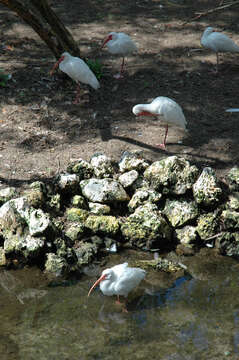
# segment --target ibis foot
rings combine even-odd
[[[162,144],[157,144],[154,146],[158,147],[163,150],[166,150],[166,146],[163,142]]]

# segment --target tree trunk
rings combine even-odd
[[[80,51],[75,41],[70,33],[63,24],[48,4],[48,0],[33,0],[29,2],[22,0],[0,0],[0,4],[1,3],[6,6],[13,11],[29,25],[30,25],[46,44],[55,56],[58,59],[63,52],[67,51],[75,56],[80,56]]]

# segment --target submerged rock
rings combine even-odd
[[[68,266],[67,261],[63,258],[53,253],[48,253],[47,255],[47,259],[45,263],[45,271],[48,273],[54,274],[55,276],[59,276],[63,275],[67,273]]]
[[[177,156],[171,156],[155,162],[147,168],[144,174],[145,178],[150,182],[152,187],[156,190],[162,190],[163,194],[168,194],[167,193],[180,195],[185,193],[187,190],[192,188],[192,186],[197,178],[199,173],[199,171],[196,166],[192,165],[186,160],[182,158],[178,158]]]
[[[180,229],[176,229],[175,231],[178,239],[180,243],[186,246],[189,245],[190,247],[193,245],[195,245],[198,237],[197,230],[198,229],[194,226],[187,225]]]
[[[2,266],[6,266],[7,264],[7,262],[4,248],[2,247],[0,247],[0,267]]]
[[[214,170],[209,167],[205,167],[207,168],[204,168],[201,174],[198,179],[193,186],[193,191],[194,197],[197,203],[201,205],[207,206],[211,206],[216,205],[219,201],[221,197],[222,193],[222,190],[218,183]]]
[[[203,214],[198,218],[197,231],[199,235],[202,240],[206,240],[212,236],[216,234],[218,226],[219,226],[219,218],[217,212],[212,213],[211,211],[211,213]]]
[[[97,153],[92,156],[90,163],[93,168],[94,173],[97,178],[105,178],[112,177],[114,173],[113,163],[111,159],[102,153]]]
[[[112,179],[99,179],[93,178],[89,180],[84,180],[80,182],[81,189],[83,194],[89,201],[103,203],[120,202],[126,201],[130,200],[128,195],[120,183]]]
[[[77,255],[78,266],[86,265],[92,262],[99,250],[99,246],[96,243],[88,242],[81,241],[77,243],[74,249],[75,251],[76,257]]]
[[[195,201],[190,201],[181,199],[179,200],[175,200],[167,199],[165,205],[163,212],[167,217],[173,227],[179,227],[193,220],[197,217],[198,213],[198,209],[197,205]]]
[[[236,232],[226,232],[222,233],[222,235],[218,237],[216,244],[217,247],[223,255],[239,257],[239,233],[238,231]]]
[[[160,211],[158,211],[157,206],[150,203],[146,203],[135,210],[135,212],[126,218],[124,220],[121,225],[121,231],[126,240],[128,240],[131,245],[147,250],[158,248],[162,248],[169,244],[172,240],[171,235],[172,231]]]

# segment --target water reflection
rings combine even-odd
[[[153,281],[146,283],[130,298],[127,307],[129,313],[124,313],[112,297],[103,296],[97,289],[91,298],[87,297],[88,290],[92,282],[92,278],[86,277],[78,280],[49,282],[38,270],[31,269],[18,272],[0,272],[0,300],[1,304],[0,321],[0,331],[3,335],[0,341],[0,352],[5,354],[4,360],[20,359],[29,360],[35,359],[64,360],[99,359],[105,360],[126,359],[152,359],[173,360],[222,359],[227,358],[238,360],[239,340],[238,267],[234,267],[235,262],[227,260],[223,270],[202,279],[186,275],[174,280],[167,286],[161,283],[157,273],[147,277]],[[91,276],[95,276],[94,269],[87,269]]]

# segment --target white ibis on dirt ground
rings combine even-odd
[[[96,90],[99,89],[100,85],[96,77],[85,62],[81,59],[80,58],[71,56],[68,52],[64,52],[61,56],[60,58],[55,64],[52,69],[50,73],[52,75],[57,67],[59,66],[60,70],[65,73],[77,83],[77,92],[76,97],[73,103],[76,104],[79,102],[80,92],[80,83],[88,84],[89,85]]]
[[[228,52],[235,53],[239,52],[239,46],[230,38],[226,35],[217,31],[216,33],[212,27],[207,27],[204,31],[204,32],[201,38],[201,42],[202,46],[215,52],[216,54],[217,61],[216,70],[216,74],[218,71],[219,57],[219,53],[222,52]]]
[[[166,123],[166,129],[163,143],[155,145],[164,150],[166,149],[166,142],[168,131],[168,124],[174,125],[180,127],[187,132],[186,127],[187,122],[186,120],[181,107],[173,100],[167,97],[160,96],[154,99],[151,103],[147,104],[139,104],[134,106],[132,110],[136,116],[155,116],[159,118],[162,122]]]
[[[102,273],[100,277],[93,285],[88,292],[89,297],[94,288],[100,283],[100,289],[104,295],[109,296],[117,295],[117,299],[118,299],[117,303],[121,304],[119,296],[127,297],[130,291],[131,291],[144,279],[146,274],[145,270],[138,268],[133,268],[128,266],[128,263],[121,263],[123,264],[116,265],[111,268],[105,269]]]
[[[131,54],[135,51],[137,51],[137,49],[136,45],[130,37],[126,34],[122,32],[116,33],[117,32],[112,32],[108,34],[108,35],[105,39],[101,47],[101,49],[106,45],[108,49],[109,52],[114,55],[119,55],[123,57],[121,66],[120,73],[113,76],[117,79],[121,79],[123,76],[124,67],[125,63],[125,60],[124,60],[126,56]]]

